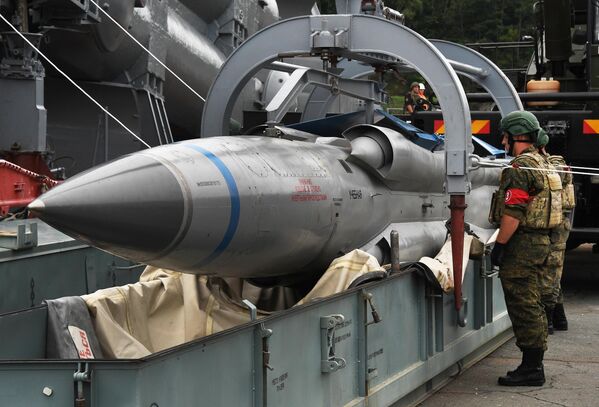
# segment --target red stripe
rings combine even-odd
[[[505,204],[508,205],[524,204],[529,203],[530,197],[527,191],[520,189],[512,188],[507,190],[505,198]]]
[[[593,125],[596,120],[583,120],[583,134],[596,134],[598,133],[595,129]]]
[[[490,120],[487,120],[484,126],[479,130],[479,134],[490,134]]]
[[[436,119],[435,121],[434,119],[434,133],[438,132],[444,124],[444,120],[440,120]]]

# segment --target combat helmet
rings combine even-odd
[[[535,144],[536,147],[540,148],[546,146],[549,142],[549,137],[545,130],[541,128],[538,132],[537,138]]]
[[[530,142],[535,143],[540,129],[540,125],[536,117],[531,113],[527,111],[514,111],[505,116],[500,123],[500,130],[511,136],[520,135],[529,135]]]

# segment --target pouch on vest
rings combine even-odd
[[[562,210],[567,211],[574,209],[575,205],[575,192],[574,187],[572,183],[572,175],[569,171],[565,161],[562,156],[549,156],[548,161],[557,169],[561,171],[568,171],[566,172],[560,172],[559,175],[561,179],[562,183]]]
[[[488,218],[489,223],[499,226],[505,207],[505,190],[500,188],[493,193]],[[499,185],[501,185],[503,178],[503,170],[500,174]]]
[[[493,193],[491,203],[490,209],[488,217],[489,223],[496,225],[499,225],[505,208],[505,190],[499,189]]]
[[[525,219],[522,226],[534,229],[551,229],[561,224],[563,218],[562,207],[562,182],[560,176],[554,172],[543,171],[544,175],[543,179],[544,187],[528,204]],[[540,157],[532,154],[524,154],[534,160],[536,169],[554,169]]]
[[[563,204],[562,200],[563,194],[562,182],[560,176],[556,173],[548,173],[547,178],[549,182],[551,203],[551,207],[550,211],[548,228],[552,228],[556,227],[562,223],[563,219]]]
[[[574,209],[576,203],[575,201],[575,197],[574,184],[570,183],[563,188],[562,193],[562,209],[568,211]]]

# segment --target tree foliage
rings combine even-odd
[[[405,25],[429,39],[441,39],[463,44],[516,41],[520,41],[524,35],[534,35],[533,3],[537,0],[384,0],[384,4],[403,13],[406,17]],[[532,54],[532,48],[525,49],[509,48],[507,49],[476,49],[491,59],[502,68],[523,68],[528,62]],[[398,95],[389,104],[395,107],[403,106],[403,95],[412,81],[422,82],[423,80],[417,72],[405,73],[402,77],[388,78],[387,92],[391,95]],[[318,4],[322,14],[336,13],[335,0],[318,0]],[[476,86],[468,81],[463,84],[470,90],[475,90]]]
[[[508,41],[517,41],[524,35],[531,34],[533,28],[532,7],[535,0],[384,0],[385,5],[400,11],[406,15],[406,25],[428,38],[442,39],[462,43]],[[318,4],[322,13],[335,13],[335,0],[318,0]]]

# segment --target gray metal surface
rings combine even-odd
[[[46,299],[57,298],[70,295],[79,295],[96,291],[97,289],[136,282],[144,266],[135,266],[130,262],[90,247],[61,233],[38,220],[27,220],[15,222],[0,222],[0,231],[14,231],[19,223],[38,223],[38,245],[34,248],[16,251],[0,248],[0,313],[8,312],[38,306]]]
[[[390,61],[400,59],[405,60],[418,69],[434,90],[444,111],[447,132],[446,145],[447,169],[446,192],[452,194],[465,194],[468,190],[467,155],[471,135],[469,111],[464,91],[454,71],[439,51],[420,35],[405,27],[380,18],[360,15],[298,17],[275,24],[258,33],[232,54],[223,66],[211,87],[203,114],[214,119],[202,123],[202,138],[229,134],[229,122],[234,104],[244,85],[258,70],[278,58],[295,55],[306,55],[328,49],[340,55],[374,62],[386,58]],[[377,32],[377,41],[372,38],[371,32]],[[274,44],[272,38],[278,39]]]
[[[42,27],[41,33],[28,34],[43,40],[43,50],[53,61],[130,129],[152,145],[199,136],[203,102],[141,48],[89,0],[81,1],[34,1],[29,8],[33,20],[32,31]],[[42,63],[16,63],[12,47],[3,62],[0,74],[0,135],[0,150],[9,150],[15,145],[22,151],[53,151],[57,167],[64,166],[68,177],[97,164],[143,148],[115,122],[104,120],[97,107],[84,97],[51,68],[44,84]],[[271,0],[157,1],[108,0],[97,3],[122,27],[181,78],[201,96],[205,96],[214,77],[227,55],[253,33],[278,20],[277,1]],[[8,11],[16,11],[12,1],[3,2],[3,15],[17,21]],[[6,49],[16,35],[3,33],[1,49]],[[255,98],[255,93],[249,92],[246,98],[251,103]],[[241,112],[237,110],[235,118],[240,120]],[[30,73],[38,76],[25,79]],[[46,120],[46,108],[51,112]]]
[[[33,79],[14,79],[0,78],[0,108],[2,112],[12,111],[16,112],[10,115],[4,114],[0,115],[0,150],[9,150],[13,147],[17,147],[25,151],[37,151],[46,149],[46,110],[44,106],[44,96],[43,79],[39,78]]]
[[[38,244],[26,251],[16,251],[6,248],[0,247],[0,263],[9,262],[14,260],[33,256],[51,251],[69,248],[82,248],[86,246],[82,243],[74,240],[70,237],[56,230],[45,223],[35,219],[25,219],[27,220],[9,221],[0,222],[0,232],[13,233],[17,231],[19,225],[24,225],[29,229],[33,223],[37,224],[38,236]]]
[[[179,132],[178,136],[192,136],[198,133],[203,103],[135,43],[114,26],[112,22],[104,18],[103,23],[84,26],[78,31],[51,29],[47,35],[51,39],[46,47],[49,56],[61,67],[76,78],[97,83],[117,83],[128,86],[122,97],[129,97],[136,90],[141,90],[165,99],[166,108],[170,115],[169,120]],[[225,56],[207,35],[207,25],[210,21],[201,20],[184,6],[173,1],[171,5],[164,2],[149,2],[146,7],[134,9],[131,0],[126,13],[120,16],[119,12],[124,6],[119,2],[112,1],[108,10],[124,27],[130,27],[130,33],[164,63],[186,81],[198,94],[205,95]],[[153,145],[159,145],[151,127],[143,127],[154,122],[151,112],[143,108],[147,103],[146,97],[128,101],[126,107],[112,101],[102,102],[119,118],[128,116],[128,108],[139,108],[137,120],[130,126]],[[59,120],[61,116],[51,115],[49,119],[50,129],[50,140],[63,137],[59,132],[59,128],[72,126],[68,120]],[[77,96],[55,102],[52,97],[47,106],[52,111],[73,110]],[[78,129],[93,140],[97,123],[92,114],[86,118],[86,127]],[[130,151],[120,149],[115,141],[119,137],[118,130],[111,130],[113,157]],[[98,33],[111,32],[108,48],[96,39]],[[79,50],[75,53],[68,50]]]
[[[299,15],[310,15],[313,8],[315,1],[311,0],[279,0],[277,2],[279,11],[281,18],[285,19],[293,17]]]
[[[0,114],[0,151],[5,150],[38,151],[46,148],[46,110],[44,106],[44,79],[45,72],[36,52],[23,41],[16,33],[8,32],[3,32],[0,47],[0,111],[12,114]],[[39,34],[26,34],[27,39],[34,44],[39,45],[43,36]]]
[[[338,98],[337,95],[333,95],[328,89],[320,88],[315,88],[311,93],[306,103],[302,112],[301,122],[323,118],[330,112],[331,107]],[[366,76],[372,73],[373,71],[372,67],[361,63],[344,60],[338,63],[338,68],[343,70],[340,76],[345,78],[358,79]]]
[[[502,302],[495,308],[487,308],[494,298],[502,299],[502,292],[496,278],[490,280],[481,278],[478,273],[478,263],[470,262],[465,277],[464,294],[472,302],[467,314],[469,322],[466,328],[455,328],[455,313],[452,296],[438,295],[427,287],[423,279],[415,273],[407,273],[293,309],[135,361],[90,361],[91,381],[83,383],[86,402],[91,407],[122,405],[134,406],[193,405],[199,400],[208,405],[263,406],[367,406],[387,406],[407,398],[430,380],[442,375],[509,328],[509,320]],[[0,404],[33,406],[70,405],[74,400],[73,373],[78,369],[75,362],[35,361],[1,361],[0,366]],[[325,374],[321,372],[321,317],[342,314],[345,322],[335,331],[335,354],[346,360],[346,367]],[[272,371],[263,367],[261,333],[264,328],[273,331],[268,341]],[[373,324],[370,305],[366,298],[370,298],[382,320]],[[48,398],[41,393],[46,386],[52,389],[54,395]],[[486,312],[476,313],[476,306],[489,311],[491,322],[485,319]],[[28,331],[34,338],[39,335],[31,325]],[[6,317],[0,315],[0,326]]]
[[[18,312],[7,313],[5,309],[1,310],[2,315],[0,318],[0,359],[26,360],[33,359],[44,359],[46,356],[46,343],[47,307],[43,306],[39,306],[28,309],[25,309]]]
[[[292,104],[296,103],[297,96],[307,87],[312,85],[318,88],[324,88],[336,94],[341,94],[355,98],[361,101],[380,104],[382,101],[382,92],[379,90],[378,83],[373,81],[349,79],[326,72],[301,66],[285,64],[278,62],[274,62],[270,66],[276,69],[283,69],[282,65],[286,65],[287,70],[291,70],[291,74],[284,83],[280,89],[272,98],[266,109],[269,123],[280,123]]]

